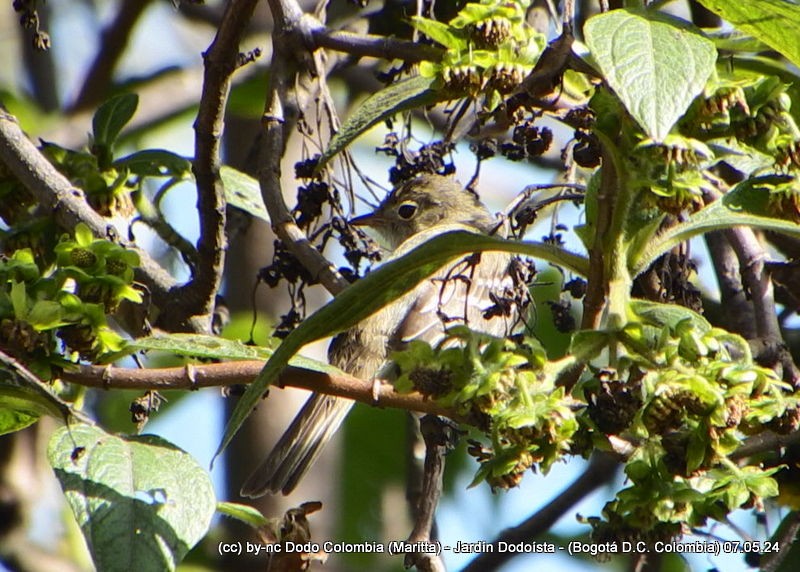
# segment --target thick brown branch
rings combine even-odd
[[[323,27],[311,30],[311,36],[316,47],[328,48],[355,56],[362,56],[380,58],[389,60],[397,59],[412,63],[420,62],[424,60],[437,61],[442,58],[444,51],[437,47],[413,42],[373,35],[364,35],[343,31],[331,31]]]
[[[142,369],[81,365],[76,371],[64,371],[62,377],[65,381],[88,387],[109,389],[162,390],[174,389],[191,390],[209,387],[237,385],[250,383],[264,367],[263,361],[238,361],[215,364],[189,365],[181,367]],[[374,384],[346,374],[329,374],[297,367],[288,366],[279,377],[278,387],[289,386],[351,399],[375,406]],[[452,418],[458,417],[454,412],[446,409],[418,393],[400,394],[390,387],[381,387],[377,405],[446,416]]]

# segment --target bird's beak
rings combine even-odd
[[[379,215],[375,212],[356,217],[350,220],[348,224],[355,226],[359,226],[374,227],[380,220]]]

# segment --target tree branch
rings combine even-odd
[[[421,543],[426,545],[432,541],[435,524],[435,513],[441,496],[445,463],[445,455],[453,448],[453,443],[457,438],[453,427],[446,420],[434,415],[427,415],[420,420],[420,430],[425,443],[426,451],[420,492],[412,501],[412,508],[414,515],[414,527],[408,539],[411,544]],[[414,565],[420,572],[437,572],[446,570],[440,555],[421,551],[407,553],[403,562],[407,569]]]
[[[704,238],[711,257],[721,294],[721,303],[726,310],[723,315],[724,321],[724,326],[748,339],[753,339],[756,335],[753,308],[744,291],[738,259],[727,238],[725,233],[718,231],[706,234]]]
[[[304,16],[299,6],[292,0],[270,0],[269,4],[276,23],[273,39],[273,57],[270,68],[270,86],[262,120],[266,136],[262,155],[263,161],[258,176],[263,199],[270,216],[274,232],[306,269],[314,280],[320,282],[330,293],[335,294],[344,289],[348,284],[335,268],[314,246],[296,223],[283,199],[281,184],[281,160],[286,148],[287,126],[283,103],[288,101],[289,87],[297,82],[297,58],[307,54],[307,43],[301,32],[301,21]]]
[[[311,36],[315,48],[326,48],[346,53],[355,56],[363,56],[379,58],[390,60],[396,59],[411,63],[419,62],[424,60],[437,61],[441,59],[445,52],[441,49],[434,46],[408,41],[374,35],[365,35],[344,31],[332,31],[324,27],[319,27],[311,31]]]
[[[209,332],[216,293],[220,289],[226,243],[225,228],[225,215],[226,203],[223,185],[219,174],[220,166],[219,142],[223,128],[224,116],[232,75],[238,66],[239,45],[254,11],[257,0],[234,0],[227,5],[217,34],[209,49],[204,55],[205,69],[203,87],[198,114],[195,124],[195,154],[193,169],[197,183],[200,236],[198,242],[198,264],[192,280],[182,287],[173,305],[165,309],[164,321],[177,329],[184,329],[184,324],[188,316],[199,316]]]
[[[263,361],[250,360],[154,369],[122,368],[108,366],[82,365],[74,371],[64,371],[61,377],[66,381],[88,387],[107,389],[166,390],[194,390],[208,387],[229,386],[249,383],[260,373],[264,366]],[[419,393],[400,394],[390,387],[382,387],[376,404],[373,382],[363,380],[343,373],[331,374],[290,366],[280,375],[278,387],[289,386],[351,399],[368,404],[446,416],[453,419],[460,418],[455,412],[442,407]]]
[[[162,308],[173,301],[172,290],[176,285],[175,279],[144,251],[132,245],[120,237],[113,226],[89,206],[82,191],[77,188],[52,165],[25,135],[12,115],[0,108],[0,159],[20,182],[33,194],[41,205],[52,210],[58,224],[68,230],[73,230],[77,224],[82,222],[88,226],[95,236],[112,239],[120,245],[137,251],[141,263],[136,270],[136,279],[147,287],[155,304]]]

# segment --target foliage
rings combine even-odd
[[[791,257],[800,237],[800,77],[784,60],[751,54],[766,45],[797,66],[799,53],[775,21],[800,22],[800,8],[789,2],[700,2],[752,38],[736,42],[650,7],[618,9],[590,17],[583,25],[584,54],[558,54],[568,34],[550,42],[527,22],[528,1],[466,2],[442,18],[432,12],[410,18],[413,33],[436,47],[391,73],[393,81],[354,110],[326,144],[297,164],[298,204],[290,214],[265,206],[261,198],[279,164],[264,167],[260,182],[227,166],[201,165],[165,149],[145,149],[123,155],[121,138],[140,104],[137,96],[124,93],[112,97],[96,109],[87,148],[73,149],[42,141],[37,152],[62,174],[112,230],[102,237],[86,221],[68,225],[42,208],[20,174],[0,165],[0,349],[0,433],[14,433],[46,414],[71,423],[52,435],[48,456],[99,569],[174,569],[194,545],[206,536],[214,509],[249,524],[272,542],[286,542],[295,531],[310,539],[305,516],[320,507],[309,505],[276,519],[232,503],[216,503],[206,471],[182,451],[156,436],[122,437],[81,421],[85,393],[60,380],[62,372],[156,352],[198,360],[266,360],[266,365],[237,402],[217,452],[221,453],[287,365],[337,376],[342,371],[295,355],[308,343],[342,332],[394,301],[449,262],[481,251],[504,251],[550,263],[571,279],[558,300],[548,300],[557,326],[572,336],[566,355],[530,329],[504,340],[455,326],[437,347],[416,340],[394,355],[396,391],[424,398],[471,428],[468,453],[475,461],[474,487],[485,481],[493,491],[517,486],[529,470],[547,473],[555,463],[598,454],[615,455],[627,479],[599,514],[581,518],[597,542],[669,541],[727,520],[733,511],[784,502],[794,459],[768,446],[753,453],[750,446],[766,434],[780,441],[800,429],[797,369],[787,351],[775,357],[761,346],[786,348],[771,291],[775,287],[788,311],[798,307],[792,261],[764,267],[765,241]],[[372,126],[441,103],[448,110],[443,139],[414,149],[410,120],[379,149],[396,160],[391,181],[422,172],[450,173],[447,157],[460,133],[470,133],[479,163],[500,154],[509,160],[537,162],[552,147],[555,122],[574,134],[560,154],[575,195],[554,194],[541,202],[569,200],[581,206],[580,222],[573,230],[587,254],[565,250],[556,224],[542,243],[523,239],[542,206],[533,204],[529,190],[506,212],[510,238],[456,231],[437,236],[357,280],[360,260],[376,261],[380,253],[348,221],[336,161],[350,169],[347,147]],[[278,334],[261,348],[202,332],[186,333],[188,319],[149,336],[145,324],[170,308],[151,306],[139,278],[148,271],[149,255],[120,238],[109,221],[146,225],[182,258],[194,283],[223,270],[210,264],[207,236],[196,245],[177,232],[162,210],[163,198],[181,183],[200,184],[205,167],[223,188],[228,205],[276,226],[294,225],[259,278],[270,285],[288,282],[294,305]],[[679,245],[722,229],[741,270],[742,296],[756,323],[746,328],[700,315],[704,305]],[[350,265],[340,273],[356,282],[306,317],[303,288],[320,280],[296,248],[324,247],[332,236],[338,240]],[[274,102],[263,121],[292,125]],[[572,301],[584,300],[581,326],[573,332]],[[297,126],[306,138],[313,131],[302,111]],[[128,321],[131,307],[149,319]],[[282,26],[287,37],[301,24]],[[323,91],[324,77],[310,77]],[[646,289],[654,275],[659,287]]]

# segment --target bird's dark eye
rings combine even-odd
[[[403,219],[408,220],[412,218],[415,214],[418,208],[416,203],[412,202],[405,202],[399,206],[398,211],[398,215]]]

